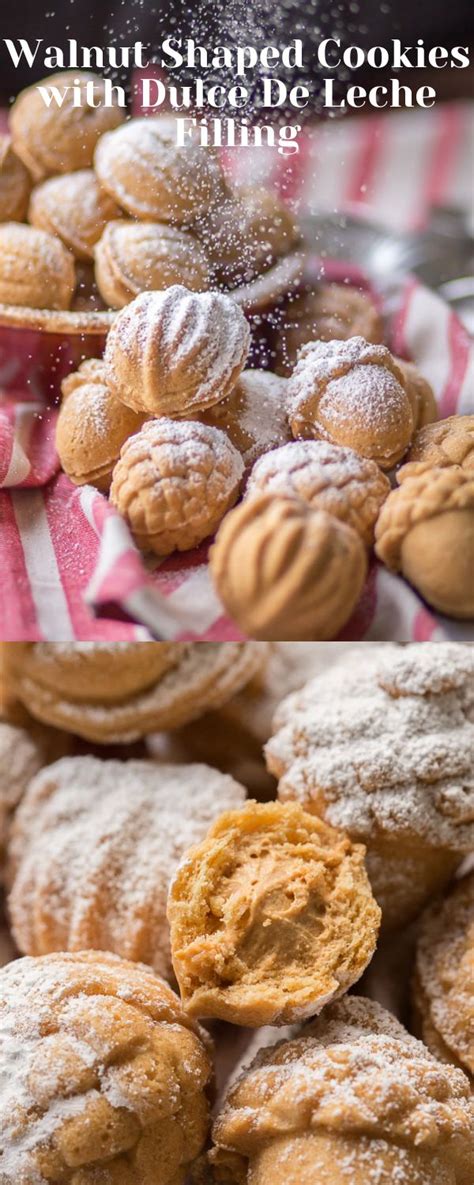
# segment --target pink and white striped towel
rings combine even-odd
[[[0,402],[0,525],[0,639],[5,640],[125,640],[172,637],[222,641],[242,638],[236,626],[224,615],[209,581],[205,547],[150,569],[136,550],[125,525],[104,497],[91,487],[75,488],[58,470],[53,444],[55,412],[11,395]],[[289,196],[301,200],[302,209],[340,209],[356,198],[391,225],[421,225],[433,199],[466,204],[466,160],[469,156],[467,104],[460,104],[421,113],[324,125],[304,137],[302,152],[293,168],[265,152],[238,154],[232,160],[234,173],[243,168],[247,177],[261,172]],[[441,416],[474,411],[474,351],[468,334],[443,301],[410,277],[384,304],[392,349],[416,362],[435,388]],[[436,640],[447,637],[474,637],[474,627],[437,618],[404,582],[374,563],[358,608],[342,634],[345,639]]]

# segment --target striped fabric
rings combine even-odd
[[[183,556],[175,556],[152,570],[135,549],[126,527],[105,498],[89,486],[77,490],[59,470],[54,449],[55,412],[26,396],[0,395],[0,637],[4,640],[129,640],[168,637],[223,641],[242,638],[235,625],[225,617],[209,581],[205,547]],[[290,165],[275,153],[245,151],[234,153],[229,163],[234,175],[268,180],[305,210],[333,210],[361,204],[380,220],[391,226],[421,226],[433,201],[468,206],[471,120],[467,104],[452,104],[426,112],[327,123],[304,135],[301,153]],[[446,304],[412,278],[408,278],[385,306],[392,349],[417,363],[435,388],[441,416],[474,411],[474,353],[467,333]],[[436,640],[447,637],[474,637],[474,628],[435,617],[404,582],[374,563],[358,608],[341,636],[345,639]]]

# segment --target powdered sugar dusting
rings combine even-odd
[[[302,347],[298,355],[298,362],[290,382],[291,389],[296,388],[306,375],[315,383],[325,385],[358,365],[369,364],[384,367],[393,360],[388,347],[370,344],[361,336],[355,336],[343,341],[339,340],[309,342]]]
[[[261,458],[254,467],[248,487],[248,493],[263,488],[275,493],[293,493],[302,496],[301,490],[310,488],[315,493],[329,485],[333,487],[342,487],[350,481],[365,484],[370,477],[380,472],[374,463],[362,457],[351,449],[334,445],[325,441],[308,441],[293,441]]]
[[[431,1151],[448,1149],[454,1135],[460,1143],[451,1153],[454,1164],[461,1147],[466,1155],[472,1139],[473,1113],[468,1081],[460,1071],[437,1062],[421,1043],[411,1037],[395,1019],[375,1002],[350,996],[327,1009],[322,1017],[302,1031],[301,1036],[260,1053],[231,1090],[213,1131],[216,1143],[249,1156],[273,1138],[323,1130],[337,1134],[400,1143],[405,1146],[407,1160],[399,1159],[396,1181],[412,1180],[401,1174],[410,1167],[409,1149],[428,1145]],[[357,1149],[353,1148],[353,1165],[360,1171]],[[378,1163],[374,1149],[371,1164]],[[377,1174],[366,1179],[376,1182]],[[352,1155],[347,1152],[349,1166]]]
[[[119,390],[123,380],[121,376],[121,358],[143,367],[142,380],[145,390],[143,406],[153,406],[154,395],[146,399],[147,388],[153,392],[159,377],[162,400],[174,394],[176,401],[175,414],[184,415],[188,407],[210,403],[225,395],[230,382],[244,364],[250,346],[250,329],[241,310],[231,297],[219,292],[194,293],[179,285],[173,285],[165,290],[142,293],[119,313],[108,336],[105,353],[105,359],[108,376]]]
[[[244,468],[242,458],[230,441],[226,433],[219,429],[196,421],[175,420],[162,417],[160,419],[149,421],[133,436],[126,441],[121,454],[132,460],[135,454],[141,461],[149,439],[149,458],[154,467],[155,477],[158,481],[159,474],[156,464],[158,450],[162,461],[160,468],[161,476],[174,477],[184,483],[190,479],[193,469],[200,473],[207,473],[211,476],[216,466],[225,471],[231,482],[237,484],[242,477]]]
[[[147,1115],[147,1089],[159,1091],[161,1079],[173,1113],[184,1126],[196,1097],[204,1088],[210,1070],[204,1046],[199,1043],[200,1031],[184,1016],[177,998],[164,982],[140,965],[132,965],[110,955],[87,951],[72,955],[61,953],[41,959],[26,958],[12,963],[0,972],[0,1117],[1,1121],[0,1178],[8,1185],[24,1181],[34,1185],[70,1177],[68,1121],[78,1117],[84,1135],[94,1141],[94,1128],[99,1142],[108,1140],[108,1125],[112,1121],[118,1146],[112,1162],[120,1154],[122,1118],[115,1108],[124,1107],[135,1115],[133,1145],[140,1142],[142,1127],[153,1121],[156,1110]],[[166,1038],[158,1059],[153,1060],[153,1046],[161,1025]],[[87,1145],[81,1145],[86,1154],[80,1169],[94,1171],[87,1158]],[[115,1111],[105,1115],[100,1102],[107,1100]],[[124,1147],[130,1148],[126,1125]]]
[[[331,380],[327,385],[319,403],[319,413],[323,417],[329,412],[332,423],[343,425],[350,419],[354,422],[361,419],[365,426],[375,431],[380,427],[381,407],[383,407],[384,431],[387,423],[396,426],[400,415],[400,409],[406,402],[404,390],[393,374],[381,366],[370,363],[363,366],[357,365],[347,373]]]
[[[186,849],[203,838],[209,826],[222,811],[242,805],[246,791],[230,777],[202,765],[169,766],[140,761],[101,761],[91,756],[62,759],[36,776],[17,816],[12,854],[17,870],[10,902],[14,932],[19,948],[29,953],[45,953],[45,949],[110,949],[124,957],[148,963],[167,978],[172,976],[166,909],[168,888],[173,874]],[[41,905],[42,925],[37,929],[32,902]]]
[[[10,815],[24,792],[29,781],[39,769],[42,763],[41,753],[33,740],[26,731],[0,720],[0,864],[7,837]]]
[[[362,432],[372,438],[372,448],[379,436],[382,447],[394,448],[386,442],[391,434],[401,431],[407,444],[413,427],[413,416],[403,383],[403,377],[386,346],[368,344],[362,337],[352,337],[346,341],[312,342],[304,346],[298,356],[298,362],[289,383],[289,408],[295,434],[299,416],[316,417],[322,431],[346,431],[350,427],[353,435]]]
[[[427,1020],[432,1024],[446,1046],[446,1053],[458,1058],[470,1073],[474,1076],[474,872],[457,884],[446,899],[435,902],[423,917],[417,948],[416,970],[422,994],[423,1013],[421,1023]]]
[[[459,851],[470,851],[474,845],[474,725],[469,718],[473,692],[474,652],[469,646],[441,643],[434,647],[412,647],[398,651],[395,647],[367,658],[361,670],[350,658],[282,703],[277,713],[276,732],[266,747],[268,768],[282,779],[278,791],[282,798],[295,797],[307,804],[314,802],[331,824],[347,829],[351,835],[366,839],[380,832],[423,838],[426,842]],[[417,680],[424,694],[410,694],[416,657],[425,672]],[[390,693],[390,671],[398,690]],[[406,694],[399,694],[404,682]]]

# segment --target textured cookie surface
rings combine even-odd
[[[339,447],[324,441],[308,441],[289,443],[261,458],[254,467],[247,489],[247,497],[266,491],[277,495],[299,497],[316,509],[322,509],[352,526],[369,546],[373,543],[375,524],[383,504],[390,491],[389,481],[374,462],[357,454],[351,449]]]
[[[204,765],[173,766],[142,761],[104,761],[89,756],[63,759],[44,770],[33,782],[16,820],[10,858],[15,875],[9,906],[17,945],[24,954],[41,955],[56,950],[103,949],[149,965],[168,979],[172,977],[166,909],[169,882],[186,849],[201,839],[220,812],[242,804],[246,792],[232,779]]]
[[[331,1163],[338,1165],[337,1182],[410,1182],[428,1185],[430,1166],[437,1180],[468,1183],[467,1169],[473,1140],[473,1114],[467,1078],[459,1071],[438,1063],[422,1044],[409,1035],[392,1015],[371,1000],[349,996],[328,1008],[318,1020],[305,1028],[299,1036],[262,1051],[232,1088],[214,1126],[215,1151],[210,1157],[217,1165],[231,1154],[236,1157],[228,1177],[216,1175],[216,1180],[245,1181],[248,1162],[253,1166],[252,1179],[263,1185],[265,1174],[259,1175],[257,1158],[263,1154],[274,1181],[306,1182],[330,1180]],[[326,1133],[330,1147],[321,1144],[321,1133]]]
[[[237,499],[244,468],[241,456],[224,432],[207,424],[161,418],[148,421],[137,433],[125,441],[113,473],[110,495],[112,502],[126,519],[139,546],[160,556],[191,549],[213,534],[227,511]]]
[[[0,720],[0,868],[3,862],[12,813],[20,801],[29,782],[42,766],[42,755],[39,747],[26,730]]]
[[[213,405],[230,393],[244,367],[250,344],[250,330],[242,311],[229,296],[218,292],[192,292],[179,283],[162,291],[142,292],[118,314],[107,337],[105,356],[107,377],[112,389],[123,402],[137,411],[144,411],[156,416],[188,417]]]
[[[472,873],[458,883],[446,899],[438,901],[423,914],[417,948],[415,982],[415,1005],[422,1038],[437,1056],[459,1065],[474,1078],[474,874]]]
[[[474,783],[472,761],[474,738],[473,699],[473,648],[453,643],[440,643],[432,648],[418,643],[402,649],[391,645],[365,653],[363,665],[356,651],[334,669],[317,678],[277,708],[274,735],[266,746],[268,768],[280,780],[278,793],[282,800],[297,798],[306,807],[368,845],[367,866],[374,893],[382,908],[384,925],[392,929],[407,923],[449,882],[464,852],[469,852],[474,846]]]
[[[151,643],[161,674],[148,686],[149,667],[146,662],[143,670],[141,651],[149,644],[137,643],[139,654],[131,658],[135,644],[38,644],[26,648],[26,668],[20,658],[11,677],[12,689],[36,718],[99,743],[132,741],[156,729],[174,728],[201,715],[208,708],[220,706],[262,669],[267,659],[266,646],[255,643]],[[74,671],[80,672],[76,665],[81,652],[85,657],[103,662],[103,673],[98,679],[90,678],[90,693],[85,682],[78,694]],[[130,678],[138,681],[128,694],[118,697],[119,679],[111,679],[114,657],[119,664],[131,667]],[[57,690],[57,660],[68,663],[67,685],[61,692]],[[51,660],[52,684],[44,679],[44,646],[47,646],[47,666]],[[162,655],[164,644],[168,657],[166,670]],[[36,672],[36,661],[40,664],[42,673]],[[35,663],[34,672],[30,667],[30,661]],[[19,644],[14,644],[16,656]]]
[[[323,811],[329,822],[366,840],[380,829],[399,834],[420,834],[435,845],[441,841],[460,850],[469,850],[473,841],[472,807],[474,796],[472,764],[474,687],[474,652],[469,645],[443,643],[431,648],[418,643],[406,648],[389,647],[366,657],[363,668],[353,654],[326,675],[319,676],[277,708],[275,734],[266,747],[269,768],[282,779],[280,790],[282,797],[294,797]]]
[[[412,400],[408,393],[405,377],[388,349],[381,345],[371,345],[361,337],[353,337],[345,341],[310,342],[300,350],[297,364],[290,380],[289,395],[289,416],[294,437],[321,439],[350,448],[375,461],[384,469],[389,469],[402,458],[410,443],[416,424]]]
[[[184,1014],[177,998],[167,985],[145,968],[105,954],[83,952],[77,955],[59,954],[13,962],[0,972],[0,1015],[2,1023],[0,1121],[2,1133],[0,1172],[3,1185],[138,1185],[183,1185],[188,1167],[201,1150],[207,1135],[211,1068],[207,1040]]]

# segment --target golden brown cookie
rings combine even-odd
[[[194,764],[178,766],[137,760],[100,760],[92,756],[68,757],[51,765],[32,781],[17,815],[9,850],[11,868],[9,910],[18,949],[24,954],[41,955],[54,950],[107,950],[136,962],[146,963],[170,981],[172,973],[166,906],[169,884],[181,858],[192,844],[200,842],[222,811],[242,806],[246,791],[231,778],[207,766]]]
[[[281,642],[270,645],[268,661],[255,678],[226,704],[171,734],[152,734],[146,738],[147,751],[153,759],[181,763],[204,762],[232,776],[247,787],[252,798],[262,801],[274,799],[276,791],[276,781],[266,769],[263,748],[272,733],[272,721],[277,706],[286,695],[299,688],[320,670],[329,668],[349,648],[347,643],[327,643]]]
[[[32,225],[59,237],[78,260],[91,260],[94,256],[94,248],[109,221],[120,217],[120,212],[114,201],[102,190],[92,169],[82,169],[75,172],[48,179],[33,190],[29,207],[29,220]]]
[[[188,140],[183,148],[177,144],[177,116],[161,116],[133,119],[120,128],[102,137],[96,149],[94,165],[100,183],[126,212],[139,219],[167,222],[180,226],[192,224],[198,216],[223,199],[226,187],[217,154],[211,150],[205,151],[195,142]]]
[[[73,257],[60,241],[51,234],[19,223],[11,222],[0,224],[0,303],[42,309],[69,309],[76,284]]]
[[[109,222],[95,250],[95,270],[98,288],[106,304],[114,308],[122,308],[143,291],[165,289],[175,284],[181,284],[191,291],[205,291],[211,287],[210,264],[201,245],[190,233],[162,223],[146,222],[137,223],[123,220]]]
[[[111,388],[124,403],[137,411],[159,416],[171,415],[183,418],[206,409],[225,397],[233,388],[245,364],[250,344],[250,330],[242,311],[230,297],[216,292],[194,293],[179,285],[174,285],[165,291],[142,293],[119,313],[108,335],[105,353],[107,377]]]
[[[287,382],[272,372],[248,369],[242,372],[231,394],[208,410],[200,417],[203,421],[225,431],[234,445],[242,455],[246,468],[251,467],[260,457],[291,439],[287,416]]]
[[[267,659],[267,646],[257,643],[140,643],[8,643],[8,690],[22,702],[35,718],[100,744],[109,743],[127,744],[157,729],[173,729],[226,702],[263,668]]]
[[[303,347],[289,385],[289,416],[294,437],[322,439],[350,448],[375,461],[384,469],[389,469],[399,461],[407,450],[415,429],[412,399],[407,393],[404,375],[386,347],[368,344],[362,337],[353,337],[346,341],[312,342]]]
[[[243,472],[243,463],[240,455],[223,432],[203,424],[162,418],[150,421],[125,442],[114,470],[110,494],[111,501],[126,520],[140,548],[162,556],[193,548],[215,532],[225,514],[238,498]]]
[[[0,880],[1,880],[13,813],[25,792],[27,785],[43,764],[43,755],[39,745],[27,730],[0,720]]]
[[[56,428],[56,447],[62,468],[75,485],[91,484],[101,491],[108,492],[110,486],[113,469],[119,458],[121,449],[126,440],[141,428],[145,417],[128,408],[113,395],[106,382],[95,381],[97,373],[92,382],[81,382],[63,402],[59,412]]]
[[[0,135],[0,222],[23,221],[26,216],[32,183],[30,175],[23,163],[13,150],[11,139],[8,135]]]
[[[229,1091],[213,1128],[214,1148],[209,1157],[218,1185],[320,1185],[396,1185],[470,1185],[473,1141],[473,1114],[467,1079],[459,1070],[439,1064],[420,1042],[416,1041],[389,1012],[373,1001],[354,995],[329,1006],[320,1018],[301,1030],[299,1035],[262,1050]]]
[[[95,358],[90,358],[82,362],[76,371],[73,371],[62,380],[61,387],[62,398],[65,399],[74,391],[81,386],[96,383],[100,385],[106,385],[105,367],[103,359]]]
[[[313,1016],[358,979],[373,954],[381,914],[372,896],[364,866],[364,850],[302,810],[297,804],[259,803],[250,801],[240,809],[226,812],[213,824],[203,842],[188,851],[173,880],[168,904],[173,964],[184,1006],[191,1016],[220,1018],[241,1025],[283,1024]]]
[[[364,544],[353,529],[324,511],[313,510],[302,501],[264,494],[248,499],[224,519],[210,553],[211,574],[218,594],[225,608],[247,635],[260,639],[277,640],[332,639],[350,618],[362,591],[367,572],[367,563]]]
[[[437,404],[433,389],[417,367],[412,363],[395,356],[395,361],[402,373],[406,391],[412,406],[415,429],[416,433],[426,426],[437,420],[438,412]]]
[[[9,929],[3,916],[0,916],[0,968],[5,966],[16,958],[18,954],[14,945]]]
[[[413,1003],[416,1032],[436,1057],[462,1068],[474,1085],[474,872],[458,882],[446,898],[438,900],[422,915],[417,945],[413,991]]]
[[[211,207],[198,222],[197,231],[213,262],[220,282],[231,288],[248,283],[265,271],[297,245],[301,237],[297,223],[288,206],[283,203],[275,193],[263,187],[244,188]]]
[[[96,145],[101,135],[123,122],[124,112],[116,105],[105,105],[105,80],[89,71],[62,71],[51,75],[20,93],[10,112],[10,127],[14,149],[36,182],[56,174],[68,173],[91,166]],[[54,102],[47,106],[38,88],[42,86],[57,87],[65,96],[60,107]],[[93,87],[94,108],[87,103],[87,87]],[[81,102],[79,106],[74,100],[78,82]]]
[[[254,465],[245,495],[252,498],[261,493],[301,499],[314,509],[323,510],[351,526],[369,547],[373,544],[375,524],[382,506],[390,491],[389,480],[374,462],[348,449],[322,441],[294,441],[269,453]]]
[[[354,336],[361,336],[368,342],[376,344],[383,342],[383,323],[381,315],[368,295],[349,285],[332,283],[320,285],[316,290],[304,291],[291,300],[286,307],[283,322],[276,337],[276,370],[283,375],[291,374],[301,347],[311,341],[346,340]]]
[[[392,570],[401,572],[430,605],[443,614],[461,619],[474,619],[474,473],[455,465],[445,468],[429,468],[425,462],[413,462],[402,467],[397,474],[399,488],[392,491],[382,509],[376,528],[376,554]]]
[[[316,677],[277,708],[272,739],[265,746],[269,770],[280,779],[278,793],[283,801],[295,799],[336,827],[343,827],[353,839],[367,844],[367,869],[383,915],[383,925],[388,929],[400,928],[417,915],[429,899],[447,884],[465,854],[474,848],[474,783],[472,760],[474,737],[474,649],[454,642],[434,645],[411,644],[403,648],[388,644],[381,648],[350,651],[333,669]]]
[[[181,657],[182,647],[174,643],[138,643],[14,644],[9,645],[9,662],[10,678],[30,681],[58,696],[72,697],[75,702],[96,703],[101,705],[118,703],[153,686],[166,672],[174,667]]]
[[[458,464],[469,473],[474,470],[474,415],[456,415],[421,428],[414,437],[407,459],[408,462],[423,463],[432,468],[440,468]]]
[[[94,267],[92,261],[76,261],[76,287],[71,307],[72,312],[84,313],[111,312],[106,307],[98,290],[95,280]],[[107,323],[111,324],[111,317],[107,317]]]
[[[39,1181],[54,1185],[83,1185],[94,1180],[101,1185],[183,1185],[190,1167],[206,1142],[212,1093],[212,1069],[209,1038],[184,1013],[178,999],[166,983],[146,968],[107,954],[86,951],[76,954],[51,954],[39,959],[25,958],[11,963],[0,972],[0,1014],[4,1036],[0,1057],[3,1088],[0,1103],[0,1124],[2,1132],[2,1178],[5,1185]]]

